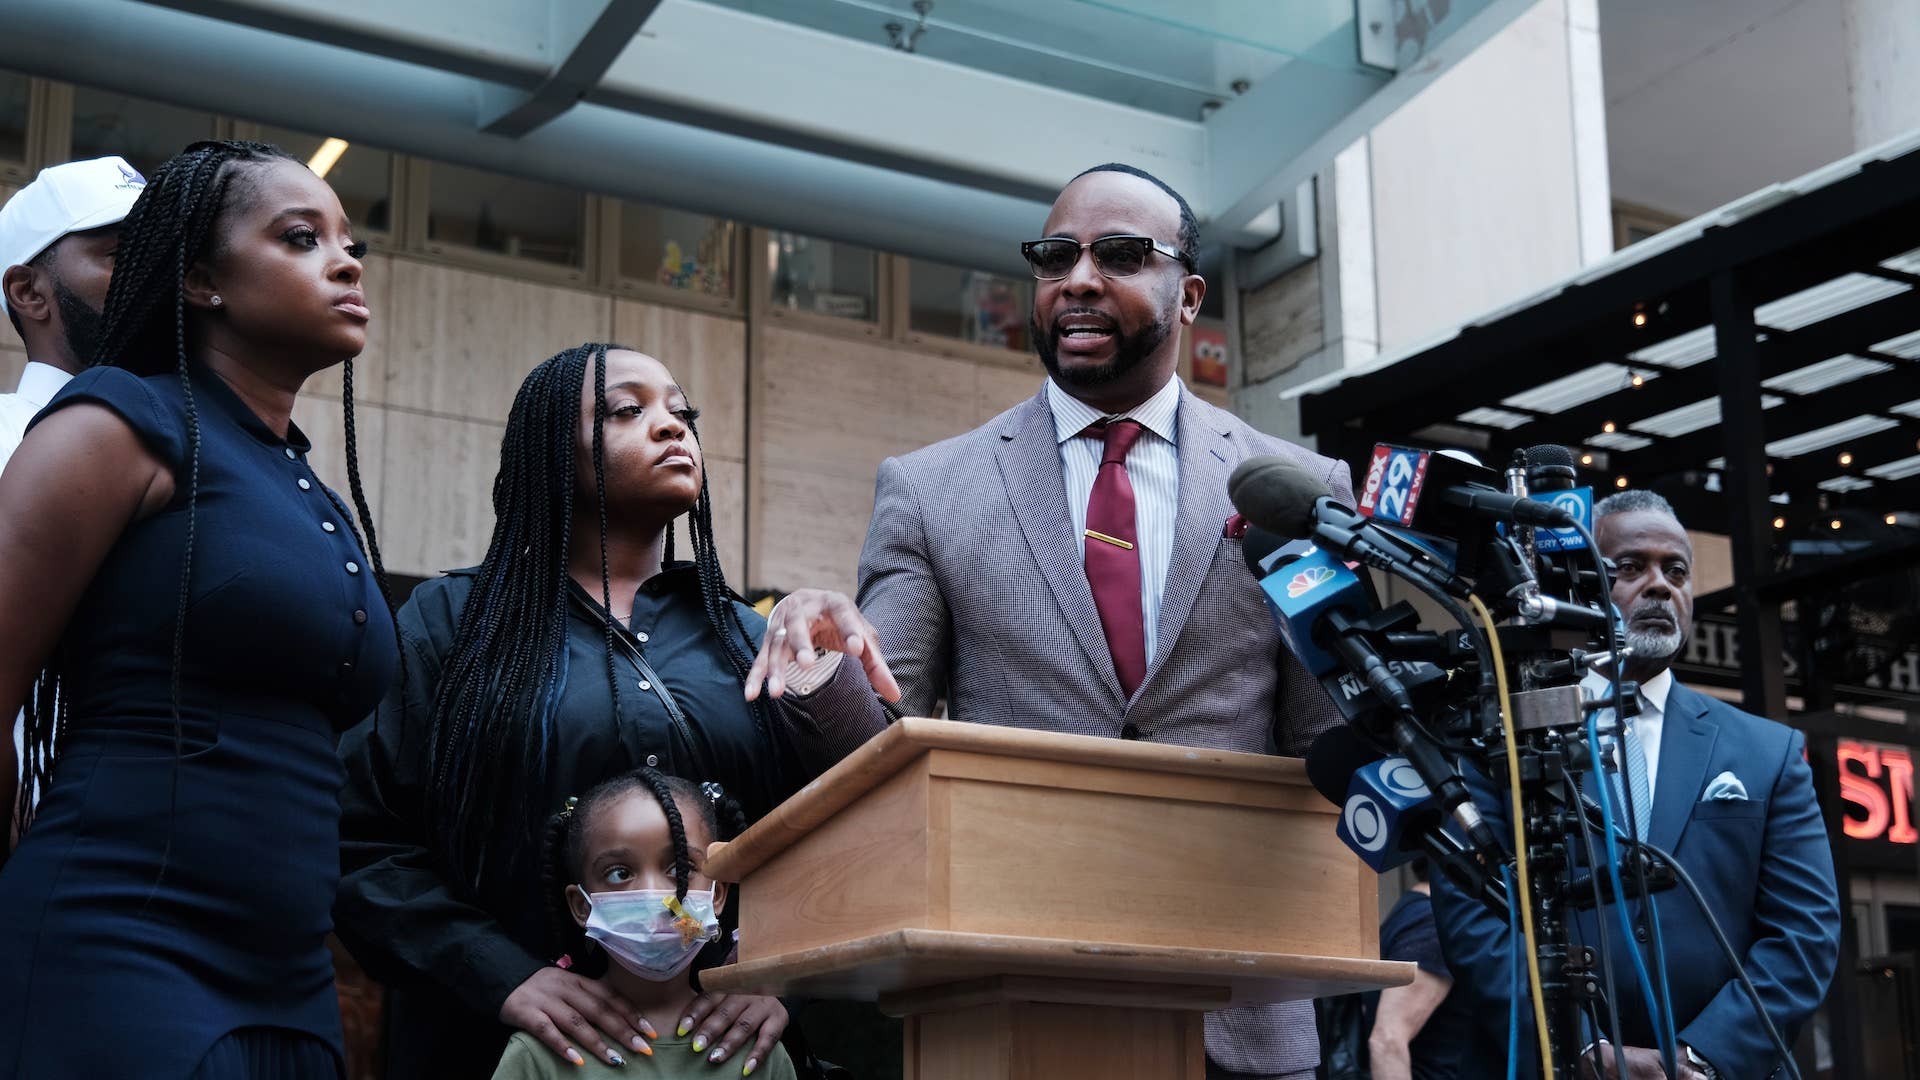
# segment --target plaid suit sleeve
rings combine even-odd
[[[951,639],[949,611],[932,563],[923,507],[911,478],[896,458],[884,461],[877,476],[875,509],[858,565],[858,605],[880,634],[883,653],[902,691],[900,711],[909,716],[930,716],[947,693]]]
[[[1275,715],[1273,727],[1278,753],[1303,758],[1315,738],[1324,731],[1342,723],[1339,713],[1323,689],[1293,654],[1281,645],[1280,674],[1274,700]],[[1334,460],[1326,478],[1328,493],[1345,505],[1353,505],[1351,477],[1345,462]]]

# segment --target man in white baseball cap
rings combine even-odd
[[[120,225],[146,184],[141,174],[120,157],[111,156],[48,167],[0,207],[0,304],[25,345],[28,360],[15,393],[0,395],[0,471],[19,446],[29,422],[71,378],[90,363],[101,325]],[[12,731],[17,761],[23,762],[21,725],[17,717]],[[11,808],[2,808],[0,821],[12,821]]]
[[[28,360],[15,394],[0,394],[0,470],[22,440],[27,424],[69,380],[90,362],[100,328],[120,225],[144,187],[144,178],[122,158],[111,156],[48,167],[0,208],[0,305],[25,344]]]

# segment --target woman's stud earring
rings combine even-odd
[[[220,295],[213,295],[210,300],[211,306],[217,308],[223,306],[224,301]]]

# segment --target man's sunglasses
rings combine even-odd
[[[1186,253],[1163,245],[1149,237],[1134,235],[1109,235],[1084,244],[1069,238],[1053,237],[1021,243],[1021,251],[1037,279],[1058,280],[1067,277],[1078,263],[1083,249],[1091,249],[1098,272],[1109,278],[1133,277],[1143,269],[1151,253],[1155,252],[1178,261],[1192,273],[1193,262]]]

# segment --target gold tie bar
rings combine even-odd
[[[1133,550],[1136,546],[1132,543],[1089,528],[1083,533],[1086,537],[1098,540],[1126,550]]]

